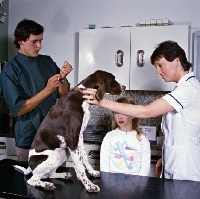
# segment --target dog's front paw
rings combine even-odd
[[[70,173],[63,173],[63,177],[61,178],[65,179],[69,179],[73,177],[74,176]]]
[[[100,177],[100,171],[93,170],[90,174],[92,175],[90,176],[96,177],[94,178],[99,177]]]
[[[100,188],[96,185],[95,184],[91,184],[85,189],[89,192],[100,192]]]
[[[54,190],[56,188],[53,183],[47,182],[45,182],[43,188],[46,190]]]

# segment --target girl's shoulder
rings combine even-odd
[[[105,135],[108,136],[112,136],[119,133],[118,130],[119,129],[115,129],[110,131]]]
[[[112,139],[117,137],[117,134],[115,130],[114,130],[107,132],[103,139],[104,144],[106,142],[110,142]]]
[[[141,141],[140,140],[141,144],[143,144],[148,141],[149,143],[149,140],[145,134],[142,134],[140,135]]]
[[[109,131],[106,135],[106,137],[110,137],[108,138],[112,139],[120,137],[123,137],[125,134],[126,133],[122,131],[117,128],[116,129]]]

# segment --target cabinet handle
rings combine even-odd
[[[92,159],[100,159],[100,151],[94,150],[90,150],[88,153],[89,158]]]
[[[139,67],[143,67],[145,65],[144,56],[144,51],[142,50],[138,50],[137,55],[137,66]]]
[[[118,50],[115,55],[115,64],[119,67],[123,66],[124,60],[124,52],[122,50]]]
[[[6,149],[6,144],[4,142],[0,142],[0,149]]]

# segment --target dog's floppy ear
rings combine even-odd
[[[102,85],[100,82],[100,86],[99,84],[97,91],[96,96],[95,96],[97,100],[102,100],[104,96],[105,92],[106,92],[104,83],[102,81]]]

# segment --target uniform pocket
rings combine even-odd
[[[186,146],[182,145],[176,146],[168,146],[164,144],[164,171],[172,177],[170,178],[177,179],[185,179],[186,175],[186,158],[187,154],[186,150]]]

